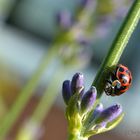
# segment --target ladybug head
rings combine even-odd
[[[116,92],[119,88],[120,90],[121,84],[119,80],[116,80],[112,82],[107,82],[105,89],[106,90],[104,90],[107,95],[109,95],[114,96],[115,94],[115,90]]]

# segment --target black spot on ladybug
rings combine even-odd
[[[124,70],[124,68],[120,67],[119,70],[121,72],[125,71]]]
[[[124,76],[124,74],[120,74],[119,77],[121,80]]]
[[[128,74],[130,74],[130,71],[128,70],[124,71]]]
[[[123,86],[122,85],[121,90],[125,90],[127,87],[128,86]]]

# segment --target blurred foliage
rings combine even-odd
[[[118,20],[120,21],[125,15],[128,8],[132,2],[131,0],[102,0],[94,1],[93,6],[82,7],[79,1],[60,0],[54,1],[49,0],[49,1],[27,1],[22,0],[17,2],[9,15],[9,23],[15,25],[15,27],[21,28],[26,31],[31,32],[35,35],[47,38],[52,38],[48,49],[47,58],[48,62],[46,65],[46,70],[52,64],[52,60],[55,60],[58,66],[53,69],[61,72],[53,79],[60,80],[57,76],[61,75],[66,76],[68,72],[71,72],[75,69],[82,70],[88,67],[92,57],[95,64],[95,59],[97,60],[99,57],[104,55],[107,48],[107,43],[103,44],[102,40],[107,40],[105,41],[109,43],[113,35],[109,36],[109,31],[112,31],[112,29],[118,27],[118,25],[112,25]],[[10,66],[6,66],[1,63],[0,68],[0,120],[8,112],[9,107],[17,102],[17,97],[20,96],[20,92],[23,85],[22,81],[23,75],[14,70],[12,70]],[[46,85],[53,85],[49,90],[50,91],[56,90],[51,94],[51,92],[48,93],[48,87],[42,97],[49,98],[53,98],[48,103],[47,101],[46,106],[44,106],[44,101],[41,97],[40,104],[43,102],[43,104],[40,108],[44,111],[42,118],[44,118],[54,101],[59,91],[55,91],[58,89],[58,84],[54,84],[50,80]],[[59,24],[56,20],[56,16],[59,12],[65,10],[67,10],[71,14],[73,22],[72,26],[66,30],[62,29]],[[6,1],[0,0],[0,10],[10,11],[4,8],[11,7],[5,6]],[[60,68],[66,69],[68,71],[63,73]],[[31,118],[37,118],[31,115],[30,119],[28,117],[29,123]],[[38,111],[32,114],[39,114],[39,108]],[[97,41],[99,41],[99,45],[96,46]],[[54,76],[52,72],[49,77]],[[40,124],[42,123],[42,119],[40,119]],[[49,96],[44,96],[47,94]],[[7,5],[9,5],[10,1]],[[96,56],[97,58],[93,57]],[[114,29],[113,32],[114,35]],[[95,50],[98,49],[98,51]],[[24,128],[24,122],[23,125]]]
[[[10,69],[12,68],[6,65],[1,63],[0,66],[0,95],[4,100],[4,101],[8,107],[10,107],[15,99],[15,98],[19,92],[21,88],[21,78],[19,74],[14,70]]]
[[[98,14],[102,16],[105,15],[111,14],[111,12],[113,12],[114,7],[115,7],[112,0],[108,0],[104,1],[105,0],[98,0],[101,1],[97,3],[97,8]]]

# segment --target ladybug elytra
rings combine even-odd
[[[128,90],[132,82],[132,76],[130,70],[125,66],[121,64],[119,64],[116,68],[114,72],[111,73],[111,75],[110,80],[107,80],[107,82],[106,86],[104,90],[107,95],[116,96],[118,96],[122,94]]]

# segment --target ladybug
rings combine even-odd
[[[116,96],[118,96],[122,94],[128,90],[132,82],[132,76],[130,70],[125,66],[121,64],[119,64],[114,71],[115,72],[111,72],[110,80],[107,80],[107,82],[104,90],[107,95]]]

